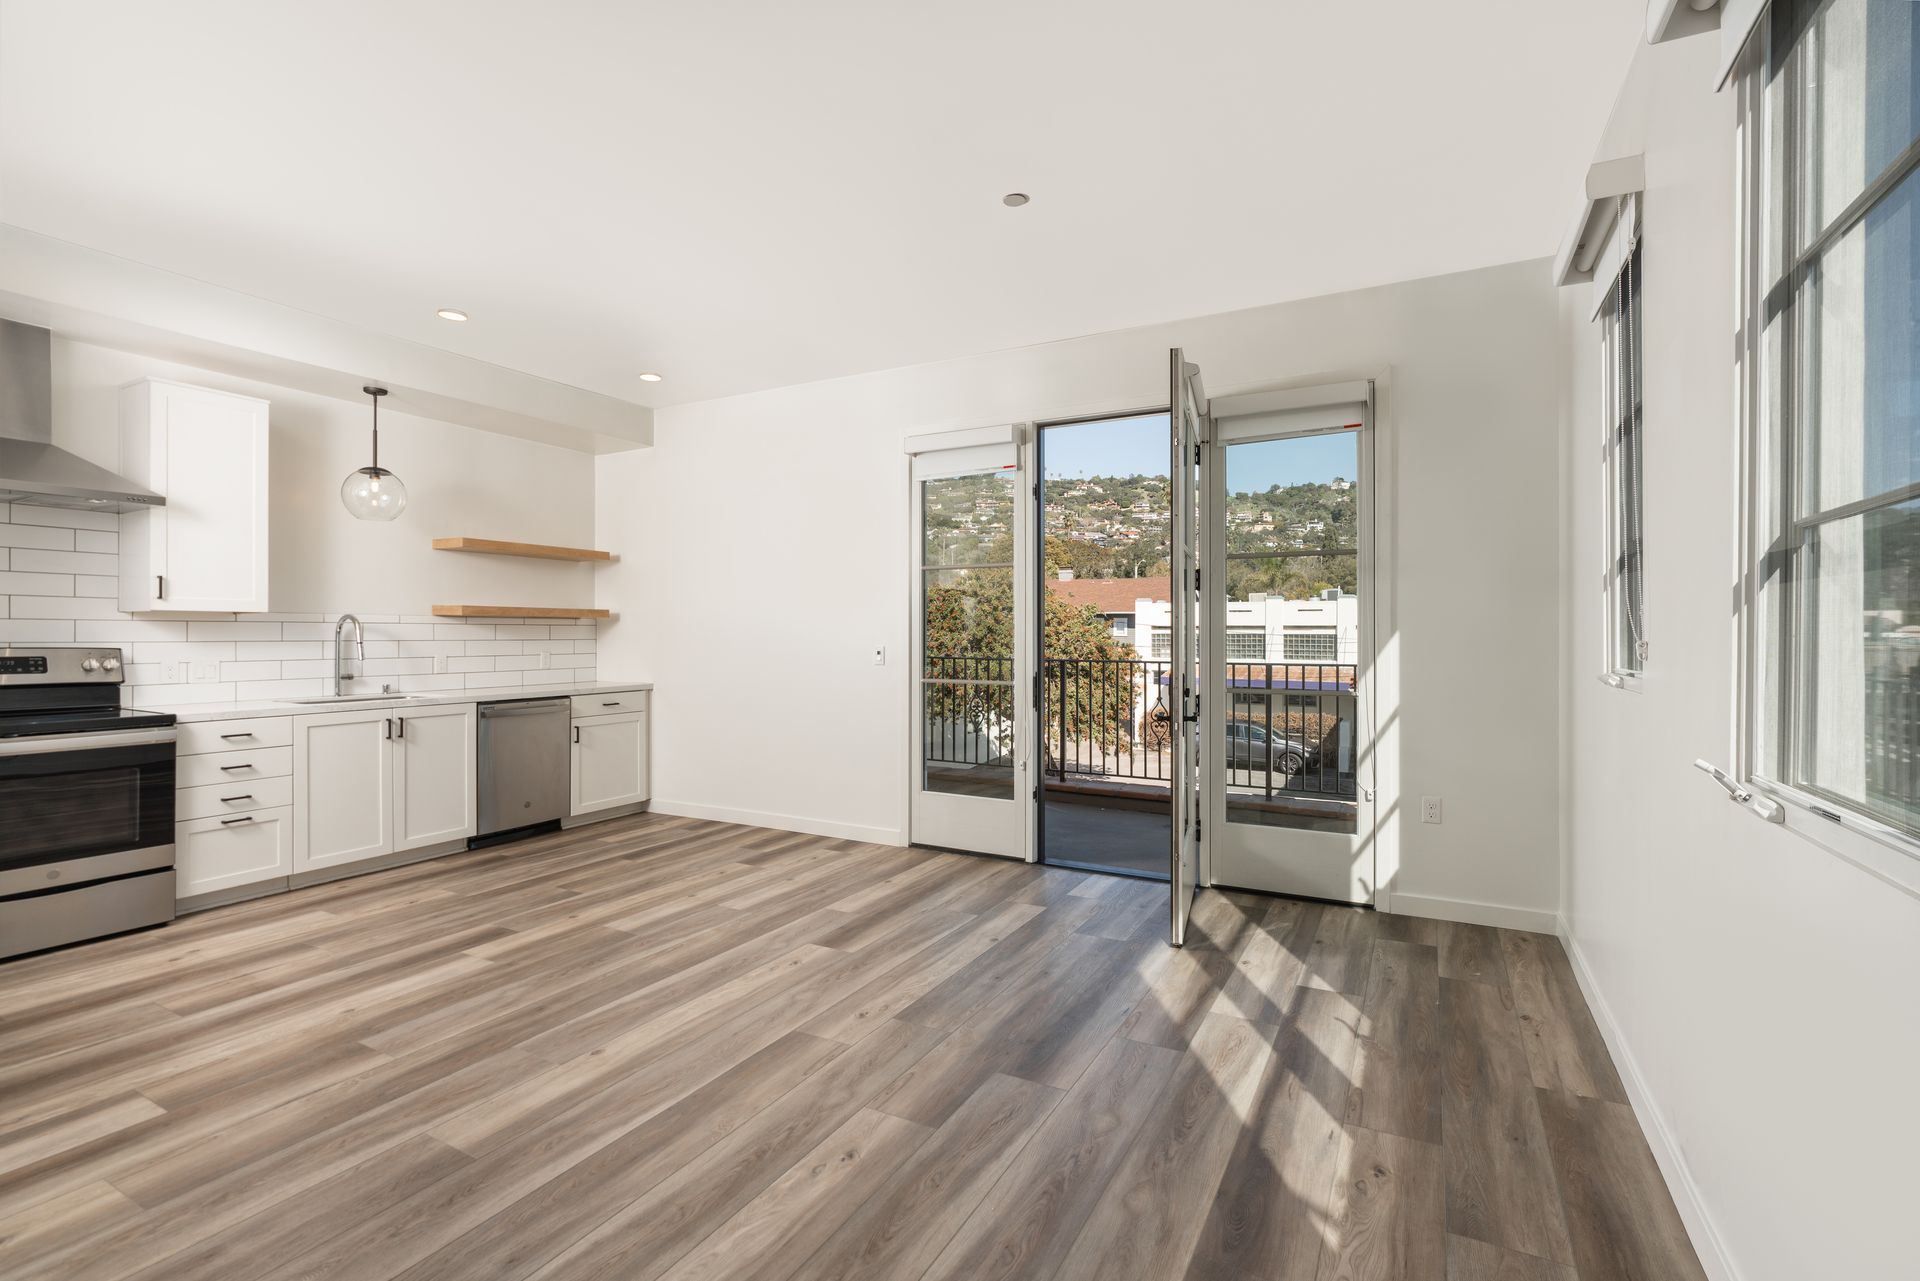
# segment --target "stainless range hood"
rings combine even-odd
[[[51,444],[52,417],[50,335],[47,329],[0,319],[0,501],[44,506],[122,512],[165,505],[165,498]]]

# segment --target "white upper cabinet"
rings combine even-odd
[[[126,513],[121,516],[119,607],[128,612],[155,611],[242,613],[268,611],[269,473],[268,401],[150,378],[122,388],[120,403],[121,469],[128,478],[165,496],[165,507]]]

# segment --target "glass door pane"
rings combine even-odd
[[[1216,582],[1208,599],[1220,651],[1210,665],[1207,686],[1217,710],[1208,729],[1221,753],[1214,812],[1220,821],[1212,840],[1213,883],[1341,901],[1367,901],[1372,893],[1371,855],[1363,837],[1368,743],[1363,728],[1364,406],[1329,416],[1335,429],[1265,438],[1234,439],[1214,447],[1220,468],[1210,521]]]
[[[916,461],[916,600],[915,633],[917,682],[915,714],[919,749],[912,796],[911,839],[916,843],[1024,858],[1024,800],[1020,790],[1019,627],[1022,616],[1017,565],[1024,523],[1017,500],[1018,469],[1009,446],[1006,465],[971,468],[942,476],[937,455]]]
[[[1171,943],[1182,945],[1198,880],[1202,814],[1200,790],[1200,624],[1200,454],[1205,408],[1200,389],[1198,367],[1187,363],[1180,348],[1170,352],[1171,456],[1171,567],[1170,652],[1176,696],[1172,699],[1172,829],[1169,856]]]

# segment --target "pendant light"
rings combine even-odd
[[[407,493],[405,487],[394,473],[379,466],[378,453],[378,399],[388,393],[386,388],[369,385],[362,389],[373,401],[372,464],[352,472],[341,485],[341,498],[346,508],[356,519],[391,521],[403,512],[407,503]]]

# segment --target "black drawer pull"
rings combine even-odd
[[[239,732],[235,733],[226,733],[219,736],[224,740],[230,740],[252,738],[256,736],[251,732]]]
[[[252,823],[255,816],[249,815],[220,820],[223,825],[231,825],[245,823]]]
[[[243,763],[239,764],[218,767],[224,772],[229,772],[253,769],[257,767],[252,763]]]
[[[618,701],[614,701],[612,702],[603,702],[602,707],[617,707],[623,705]]]
[[[230,804],[253,799],[252,793],[238,796],[226,797],[220,798],[221,802]]]

